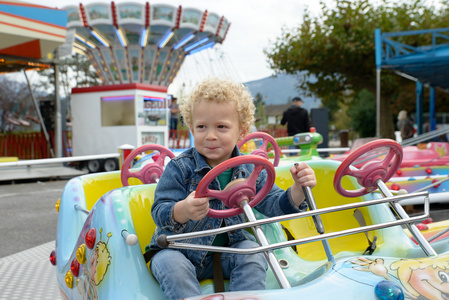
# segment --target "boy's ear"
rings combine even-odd
[[[248,133],[248,130],[244,130],[242,129],[241,128],[239,137],[238,141],[242,141]]]

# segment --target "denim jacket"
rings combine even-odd
[[[190,148],[170,161],[167,165],[157,185],[155,192],[155,201],[151,209],[152,217],[157,227],[150,243],[150,249],[159,250],[156,240],[161,234],[170,235],[220,228],[223,222],[227,226],[246,222],[246,217],[243,213],[239,215],[223,219],[216,219],[207,216],[199,221],[190,220],[183,224],[176,222],[173,218],[174,205],[179,201],[184,200],[191,192],[196,190],[201,180],[211,169],[202,155],[194,148]],[[307,210],[307,205],[304,201],[298,208],[292,201],[290,190],[284,191],[274,184],[270,192],[254,209],[269,217],[299,212]],[[195,266],[200,266],[208,251],[179,249]],[[255,237],[246,230],[242,229],[227,233],[230,245],[242,240],[247,239],[255,241]],[[235,166],[231,180],[238,178],[246,178],[253,172],[254,164]],[[211,236],[187,239],[182,242],[204,245],[211,245],[216,236]],[[263,170],[256,181],[256,187],[257,193],[263,187],[266,181],[267,173]],[[209,203],[210,208],[217,210],[225,210],[225,206],[219,199],[212,199]],[[225,187],[220,187],[216,177],[208,187],[212,190],[220,190]],[[241,155],[237,147],[235,147],[232,157]]]

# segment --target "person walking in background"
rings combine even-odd
[[[177,103],[177,98],[175,97],[173,97],[171,103],[169,107],[170,109],[170,138],[173,134],[172,130],[177,130],[178,120],[178,113],[180,112],[179,107],[179,106]]]
[[[288,136],[292,136],[298,133],[306,132],[310,132],[310,125],[308,113],[306,109],[302,108],[303,100],[299,97],[294,97],[292,100],[292,105],[283,113],[283,117],[281,121],[281,125],[285,125],[287,122],[287,130]]]
[[[408,118],[406,110],[401,110],[398,115],[397,127],[400,132],[402,140],[404,140],[413,137],[414,133],[414,131],[413,122]]]

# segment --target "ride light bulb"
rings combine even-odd
[[[72,274],[76,277],[78,277],[79,274],[80,264],[77,260],[76,258],[72,260],[71,267],[70,266]]]
[[[394,183],[393,183],[391,187],[392,190],[399,191],[400,190],[400,186],[398,184]]]
[[[55,250],[53,250],[53,252],[52,250],[49,258],[52,265],[55,266],[56,264],[56,257]]]
[[[433,184],[439,181],[439,179],[433,179],[432,181],[432,185]],[[433,187],[433,188],[437,188],[441,185],[439,184],[438,184]]]
[[[65,282],[67,286],[71,289],[73,288],[74,284],[74,278],[72,273],[70,272],[72,271],[68,271],[65,276]]]
[[[83,244],[78,247],[76,254],[77,261],[82,264],[84,264],[86,261],[86,246],[87,245]]]
[[[375,294],[379,300],[403,300],[404,298],[404,293],[401,287],[395,283],[394,283],[390,281],[384,280],[378,283],[375,287]]]
[[[426,168],[425,172],[428,174],[431,174],[432,173],[432,169],[430,168]]]
[[[420,224],[416,224],[416,226],[420,231],[427,230],[429,229],[427,225],[422,223],[418,223]]]
[[[89,249],[93,249],[94,245],[95,247],[96,235],[96,230],[95,228],[90,228],[86,234],[85,239],[86,245]]]
[[[402,170],[398,169],[396,172],[396,175],[401,176],[402,174]]]
[[[59,212],[61,199],[60,198],[56,201],[55,206],[55,208],[57,212]]]

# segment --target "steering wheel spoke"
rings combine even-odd
[[[196,197],[202,197],[209,196],[221,200],[230,209],[222,210],[209,209],[208,217],[222,218],[234,216],[244,212],[238,205],[241,201],[245,200],[249,201],[249,205],[253,207],[263,200],[273,186],[275,179],[275,173],[274,166],[266,159],[256,155],[247,155],[243,156],[238,156],[225,161],[215,167],[205,175],[199,184],[196,191]],[[238,179],[231,182],[222,190],[209,190],[209,185],[216,177],[226,170],[242,164],[254,164],[254,169],[247,179]],[[256,192],[256,181],[258,176],[264,168],[267,172],[267,179],[265,184],[257,194]]]
[[[375,188],[375,183],[381,180],[385,182],[389,180],[399,168],[402,161],[403,154],[402,147],[395,141],[387,139],[380,139],[368,143],[360,147],[348,155],[348,156],[341,164],[337,170],[334,179],[334,187],[337,192],[343,196],[350,197],[359,197],[369,193]],[[382,161],[370,161],[359,169],[350,169],[351,165],[367,152],[379,148],[389,148],[388,152]],[[357,178],[359,183],[365,185],[361,188],[356,190],[347,190],[343,188],[341,184],[342,178],[347,175]]]
[[[274,138],[270,135],[266,133],[262,132],[255,132],[247,135],[242,141],[238,142],[237,147],[238,145],[239,149],[247,142],[250,140],[255,139],[259,139],[259,138],[263,140],[262,146],[251,153],[253,155],[258,155],[267,159],[268,159],[268,152],[267,154],[268,143],[270,143],[273,147],[275,156],[273,164],[276,167],[279,163],[281,150]]]
[[[127,157],[122,165],[121,176],[122,186],[129,186],[128,179],[131,177],[139,179],[144,184],[155,183],[157,179],[161,176],[163,172],[164,162],[166,157],[174,158],[175,156],[172,151],[165,147],[160,145],[151,144],[147,144],[140,147],[131,152]],[[159,151],[159,157],[153,162],[143,166],[140,170],[136,172],[132,172],[129,170],[132,162],[137,155],[147,151]]]

